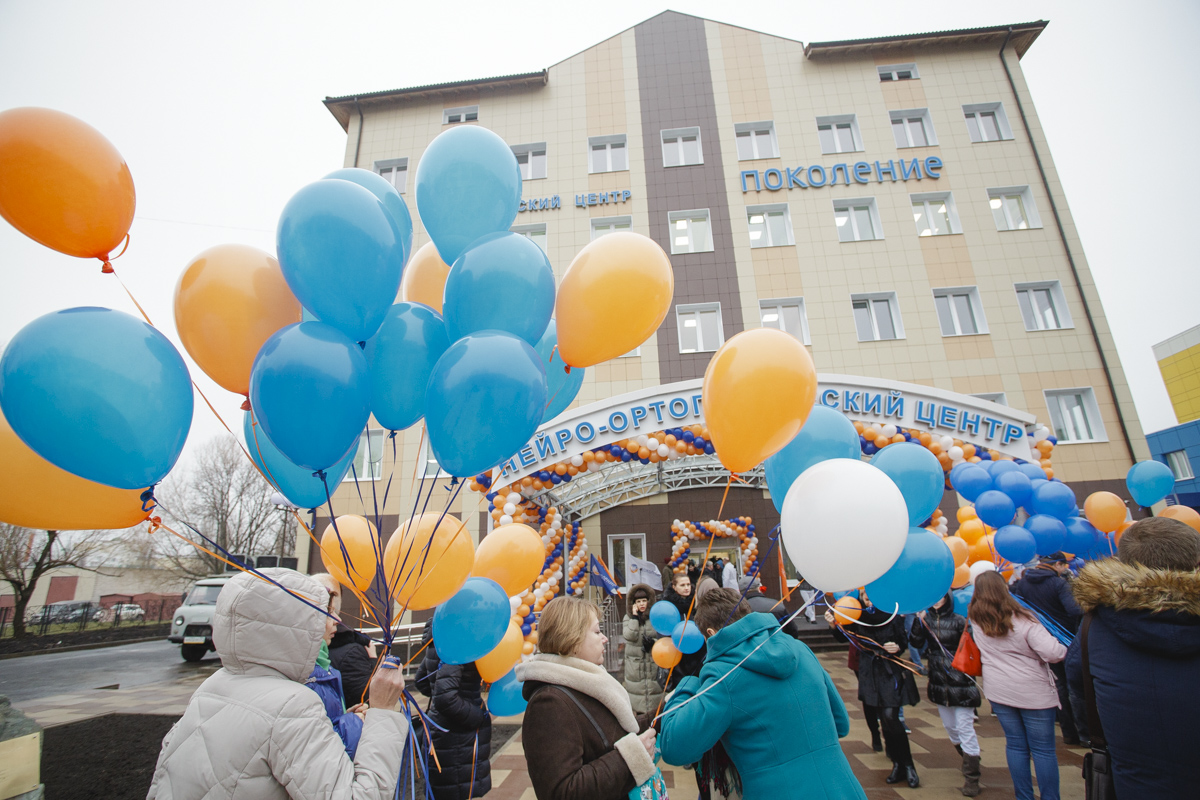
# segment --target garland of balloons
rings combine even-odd
[[[954,467],[964,463],[978,464],[988,461],[1008,460],[1012,458],[994,450],[977,446],[949,436],[900,427],[895,425],[860,421],[854,421],[854,427],[859,436],[862,454],[871,456],[887,446],[904,442],[914,442],[923,446],[936,456],[944,472],[948,474]],[[1031,461],[1039,465],[1045,479],[1054,478],[1051,456],[1057,440],[1044,425],[1028,433]]]
[[[758,557],[758,540],[752,518],[747,515],[722,521],[718,520],[710,520],[706,522],[695,522],[677,519],[673,521],[671,526],[673,542],[669,565],[674,573],[687,573],[687,561],[691,552],[691,543],[716,538],[728,538],[737,537],[742,558],[742,574],[750,574]]]

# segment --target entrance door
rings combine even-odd
[[[613,576],[625,590],[629,588],[629,580],[627,572],[630,556],[640,559],[645,559],[645,534],[637,533],[635,534],[613,535],[608,537],[609,563],[612,569]]]

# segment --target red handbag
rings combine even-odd
[[[971,634],[970,625],[965,627],[951,665],[955,669],[966,675],[974,677],[980,676],[982,672],[982,665],[980,652]]]

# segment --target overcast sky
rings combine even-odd
[[[209,2],[199,3],[0,0],[0,109],[30,105],[54,108],[78,116],[106,134],[130,164],[138,195],[130,251],[114,265],[159,327],[177,343],[171,301],[178,274],[193,256],[216,243],[241,242],[274,252],[274,230],[279,210],[298,188],[343,165],[345,134],[321,103],[323,97],[543,69],[664,9],[626,0],[591,3]],[[1200,73],[1194,62],[1200,3],[1180,0],[974,3],[941,1],[827,3],[763,0],[753,3],[675,2],[672,9],[808,42],[1048,20],[1051,24],[1021,61],[1092,268],[1145,431],[1163,429],[1176,423],[1150,346],[1200,322],[1200,271],[1191,234],[1200,164],[1187,142],[1200,130]],[[0,219],[0,344],[41,313],[78,305],[101,305],[136,313],[112,277],[100,274],[98,264],[57,254],[27,239]],[[217,387],[189,362],[194,376],[235,431],[240,427],[239,399]],[[210,412],[198,401],[189,447],[222,431]]]

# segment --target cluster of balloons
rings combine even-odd
[[[723,521],[711,520],[704,522],[697,522],[675,519],[671,526],[673,543],[669,565],[673,572],[682,574],[687,572],[687,561],[691,553],[692,542],[715,538],[728,538],[737,537],[742,558],[742,572],[747,575],[753,570],[754,564],[758,559],[758,540],[752,518],[747,515]]]
[[[649,617],[652,626],[663,638],[658,639],[652,647],[651,654],[653,660],[661,668],[670,669],[680,662],[683,654],[696,653],[704,644],[704,637],[696,624],[690,619],[684,619],[676,606],[668,601],[660,600],[651,607]]]
[[[922,445],[936,457],[944,472],[949,472],[961,464],[977,464],[1009,458],[997,451],[981,447],[950,436],[905,428],[889,423],[885,424],[855,421],[854,426],[859,435],[859,446],[863,454],[872,455],[890,445],[905,442],[913,442]],[[1042,477],[1053,478],[1051,454],[1057,440],[1044,425],[1035,430],[1027,433],[1030,443],[1031,460],[1042,467]]]

